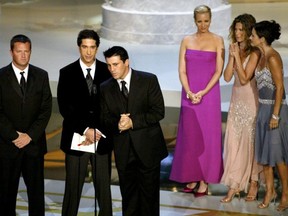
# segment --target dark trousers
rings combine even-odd
[[[34,157],[27,155],[24,151],[20,151],[18,156],[12,159],[8,158],[0,158],[0,207],[1,215],[14,216],[16,215],[16,201],[21,173],[24,180],[27,189],[29,212],[29,216],[44,216],[45,212],[44,195],[44,158],[42,154],[40,157]]]
[[[98,204],[99,208],[99,212],[98,216],[112,216],[112,206],[110,184],[110,169],[111,163],[109,155],[102,155],[96,154],[96,162],[95,159],[95,154],[85,153],[80,156],[75,156],[67,154],[65,158],[66,174],[65,189],[62,210],[62,216],[77,216],[83,187],[85,179],[87,172],[88,162],[90,161],[92,168],[92,174],[94,186],[96,189],[96,197]]]
[[[125,170],[118,169],[120,187],[122,198],[122,206],[123,216],[159,216],[160,212],[159,205],[160,196],[159,192],[160,182],[160,164],[154,167],[144,167],[141,162],[138,158],[134,150],[133,151],[130,147],[129,160]]]

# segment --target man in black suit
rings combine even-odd
[[[98,34],[92,30],[86,29],[79,32],[77,40],[77,44],[79,48],[80,58],[74,62],[66,66],[60,70],[60,74],[57,91],[59,108],[60,112],[64,119],[61,142],[61,148],[65,153],[66,178],[65,189],[62,211],[62,216],[77,216],[82,190],[87,173],[88,161],[92,166],[92,175],[97,199],[100,210],[98,216],[112,216],[112,206],[110,186],[110,154],[91,153],[79,151],[71,150],[71,145],[72,137],[74,133],[82,134],[86,136],[85,145],[91,145],[95,140],[99,141],[99,148],[105,140],[96,129],[104,133],[100,124],[100,105],[99,101],[100,83],[111,77],[106,64],[96,59],[96,55],[100,42]]]
[[[101,84],[101,120],[107,129],[107,134],[113,140],[116,165],[119,176],[119,180],[122,198],[122,208],[124,216],[159,216],[159,196],[160,174],[160,161],[168,155],[167,150],[159,121],[164,118],[164,102],[161,90],[156,76],[150,73],[137,71],[129,67],[129,59],[127,51],[123,47],[115,46],[103,52],[104,54],[108,68],[113,78]]]
[[[16,200],[20,176],[22,175],[27,188],[29,211],[29,216],[44,216],[45,209],[44,200],[44,155],[47,151],[45,129],[51,116],[52,104],[52,97],[49,84],[48,73],[42,69],[30,64],[29,64],[31,53],[31,41],[26,35],[15,35],[10,42],[10,51],[12,58],[12,62],[7,66],[0,69],[0,209],[1,215],[16,216]]]

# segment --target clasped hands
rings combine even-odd
[[[201,102],[203,93],[201,92],[203,91],[196,92],[198,93],[192,93],[191,91],[187,93],[187,95],[191,101],[192,104],[199,104]]]
[[[230,56],[235,57],[237,55],[239,55],[240,49],[238,43],[239,42],[235,42],[235,43],[230,44],[229,48],[229,52]]]
[[[120,134],[123,131],[127,130],[133,127],[132,121],[130,117],[129,118],[130,114],[131,113],[125,113],[127,114],[122,114],[120,115],[120,119],[118,123],[118,127]]]
[[[23,148],[30,143],[32,139],[31,138],[27,133],[24,133],[17,131],[18,135],[19,135],[17,139],[16,137],[16,139],[12,141],[15,145],[17,147],[20,149]]]

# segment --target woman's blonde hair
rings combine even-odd
[[[205,13],[209,13],[210,19],[212,16],[212,15],[210,7],[209,7],[206,5],[201,5],[197,6],[194,10],[194,18],[196,21],[196,15],[198,14]]]

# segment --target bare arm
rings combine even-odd
[[[190,89],[190,88],[187,76],[186,69],[186,62],[185,57],[186,49],[186,45],[188,38],[184,38],[181,43],[180,47],[179,56],[179,66],[178,64],[179,78],[181,83],[187,95],[190,99],[193,104],[195,99],[195,95]]]
[[[257,48],[257,50],[253,50],[250,54],[250,57],[247,63],[245,68],[243,68],[243,64],[240,57],[240,52],[238,44],[234,44],[234,50],[233,54],[235,59],[236,65],[236,70],[241,84],[244,85],[248,83],[251,79],[253,77],[254,73],[259,61],[260,57],[260,52]]]
[[[283,73],[282,68],[283,70],[283,65],[282,60],[280,56],[276,51],[275,54],[271,55],[268,60],[268,66],[270,69],[273,81],[276,87],[275,100],[274,106],[273,109],[273,116],[274,114],[277,118],[279,115],[279,114],[282,102],[282,99],[284,92]],[[272,129],[274,125],[278,126],[278,120],[272,117],[270,121],[270,126]]]
[[[234,57],[232,53],[232,46],[230,43],[229,50],[229,58],[228,62],[224,71],[224,79],[226,82],[230,82],[233,76],[234,59]]]
[[[196,96],[201,98],[210,91],[217,82],[218,82],[223,70],[224,61],[225,53],[224,42],[222,36],[217,42],[217,48],[216,65],[216,70],[210,81],[208,83],[206,87],[202,90],[196,93]]]
[[[185,38],[184,38],[181,43],[180,47],[179,56],[179,66],[178,64],[179,78],[181,83],[186,93],[187,93],[191,90],[190,89],[186,72],[186,63],[185,58],[186,46],[186,42]]]

